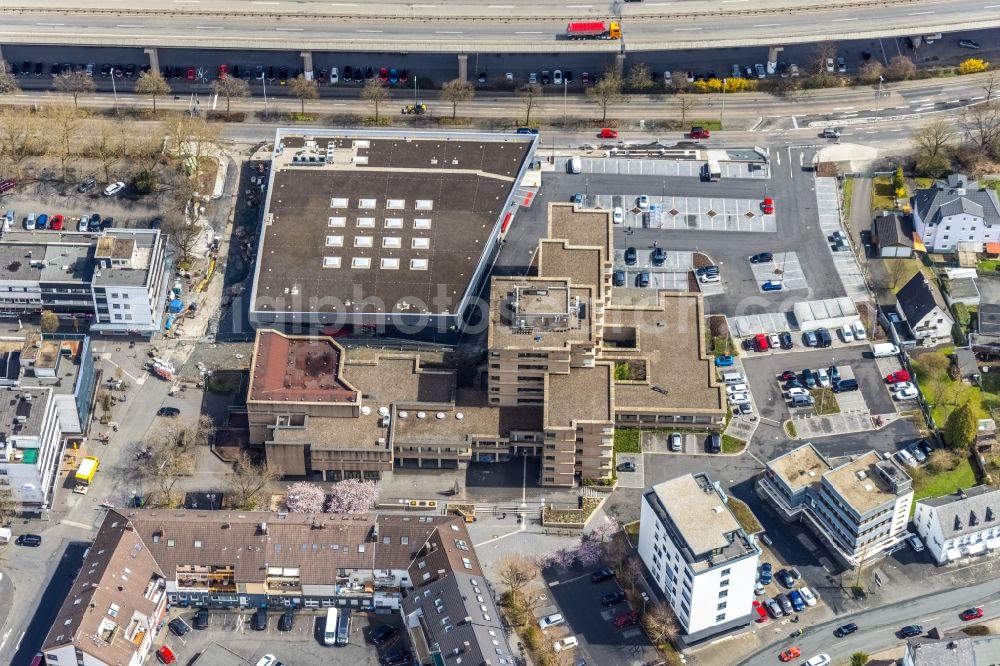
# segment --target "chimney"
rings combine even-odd
[[[467,653],[471,651],[471,646],[469,641],[464,641],[463,644],[463,652]]]
[[[258,525],[258,534],[263,535],[267,535],[268,533],[267,523],[265,522],[260,522]]]

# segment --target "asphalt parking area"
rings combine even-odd
[[[378,664],[378,651],[365,642],[362,630],[367,623],[367,617],[355,614],[349,645],[340,647],[323,646],[322,637],[325,621],[325,610],[295,612],[295,620],[291,631],[278,631],[277,624],[283,610],[272,609],[269,613],[267,630],[255,631],[250,628],[251,611],[210,611],[208,629],[190,631],[183,636],[176,636],[165,626],[154,643],[157,647],[164,642],[177,654],[179,663],[186,663],[212,643],[222,644],[252,664],[265,654],[272,654],[286,664],[343,664],[347,666],[374,666]],[[192,625],[195,609],[184,609],[181,613],[171,612],[171,618],[179,615]]]
[[[644,472],[643,455],[640,453],[620,453],[616,455],[616,465],[620,465],[625,462],[630,462],[634,463],[636,468],[634,472],[616,470],[619,486],[631,488],[644,488]]]
[[[575,658],[583,657],[587,664],[613,664],[625,666],[638,666],[655,660],[657,655],[640,627],[634,626],[619,629],[614,626],[613,619],[618,615],[632,610],[626,601],[609,608],[602,606],[600,600],[602,596],[620,589],[614,578],[597,584],[590,581],[590,574],[606,565],[602,564],[589,569],[546,570],[545,577],[548,583],[550,596],[536,612],[537,618],[558,612],[565,616],[565,623],[543,631],[544,639],[551,643],[568,636],[576,636],[580,643],[571,656]]]
[[[585,158],[581,159],[583,173],[595,173],[615,175],[630,175],[700,177],[705,164],[705,160],[668,160],[605,158]],[[765,169],[751,169],[748,162],[719,161],[723,178],[747,178],[766,179],[769,175]]]
[[[87,193],[77,192],[78,182],[58,183],[51,181],[37,181],[23,186],[4,196],[0,212],[14,209],[16,218],[15,230],[24,231],[23,220],[29,213],[65,216],[63,230],[74,231],[81,216],[97,213],[103,218],[112,217],[115,221],[115,228],[148,228],[148,221],[161,214],[162,207],[156,195],[143,197],[133,201],[126,193],[107,198],[101,194],[105,183],[99,183]],[[42,239],[51,231],[47,229],[30,232]]]
[[[664,250],[665,259],[661,266],[655,266],[652,261],[652,255],[654,248],[637,248],[637,259],[636,264],[629,266],[624,261],[625,247],[615,251],[615,268],[625,272],[625,287],[639,287],[639,275],[643,272],[648,272],[650,276],[650,284],[648,288],[676,291],[689,291],[689,274],[693,266],[693,253],[689,251],[680,251]]]
[[[791,330],[790,319],[792,313],[762,313],[730,317],[728,319],[729,328],[735,338],[749,337],[758,333],[778,333]],[[795,339],[793,335],[793,342],[800,342]]]
[[[797,254],[793,252],[780,252],[774,254],[772,263],[751,264],[751,269],[759,289],[763,292],[763,284],[769,281],[774,282],[781,282],[783,290],[804,289],[808,288],[808,284],[803,273]]]
[[[718,197],[649,196],[649,210],[638,209],[636,196],[624,195],[594,195],[587,198],[588,203],[593,202],[593,207],[604,209],[623,208],[624,225],[669,230],[686,230],[773,233],[777,230],[773,214],[763,215],[759,199],[738,199]]]

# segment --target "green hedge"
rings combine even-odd
[[[616,428],[614,435],[614,451],[617,453],[641,453],[640,432],[638,429],[630,428]]]
[[[951,310],[956,322],[961,326],[963,330],[967,330],[971,322],[971,315],[966,305],[960,302],[952,303]]]

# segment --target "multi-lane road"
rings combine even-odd
[[[433,0],[422,2],[323,2],[311,0],[111,0],[84,9],[69,0],[15,0],[0,9],[0,44],[66,44],[107,46],[244,48],[461,53],[466,52],[502,53],[656,51],[699,48],[707,42],[716,47],[809,43],[827,39],[861,39],[973,30],[1000,26],[1000,5],[987,0],[831,0],[819,4],[800,0],[724,0],[720,3],[703,0],[586,3],[588,0],[488,0],[482,3]],[[624,40],[571,41],[563,38],[568,20],[621,17]]]

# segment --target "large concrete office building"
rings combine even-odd
[[[519,204],[517,191],[533,162],[538,135],[427,132],[396,130],[277,130],[251,295],[250,321],[253,326],[299,331],[324,327],[345,328],[360,333],[450,341],[456,338],[499,252],[500,243]]]

